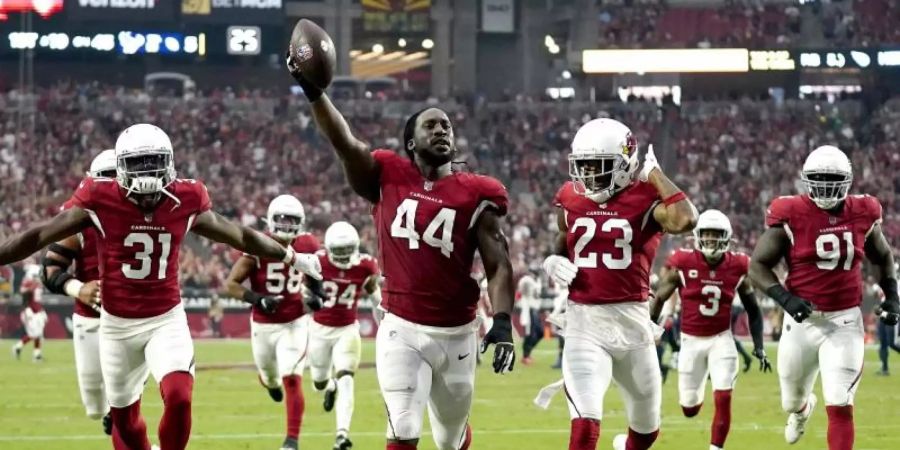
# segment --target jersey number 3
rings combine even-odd
[[[156,244],[152,236],[147,233],[129,233],[124,240],[124,247],[140,247],[133,258],[140,264],[133,265],[129,263],[122,263],[122,271],[125,277],[129,279],[136,279],[140,280],[145,279],[151,274],[152,259],[156,251]],[[163,233],[156,236],[160,247],[159,252],[159,261],[157,275],[157,279],[161,280],[166,278],[167,267],[171,249],[171,234],[167,233]]]
[[[609,219],[602,224],[601,231],[608,234],[614,230],[621,230],[622,237],[614,241],[615,247],[621,250],[621,257],[616,257],[610,253],[602,253],[601,258],[603,263],[608,269],[621,270],[628,268],[632,260],[632,251],[631,244],[633,237],[633,231],[629,222],[623,219]],[[584,268],[598,268],[598,255],[594,252],[584,252],[586,246],[595,237],[597,229],[597,223],[593,218],[581,217],[576,219],[571,229],[572,234],[581,227],[585,229],[584,233],[579,237],[575,244],[574,251],[575,255],[574,262],[577,267]]]
[[[442,208],[426,228],[422,236],[414,229],[416,213],[419,201],[411,199],[405,199],[397,208],[396,215],[391,225],[391,236],[395,238],[404,238],[408,240],[409,248],[414,250],[419,248],[419,241],[423,240],[428,245],[439,249],[444,256],[449,258],[453,250],[454,246],[452,239],[454,222],[456,217],[456,210],[448,208]],[[440,231],[440,237],[437,236]]]

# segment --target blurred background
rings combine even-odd
[[[119,131],[136,122],[153,122],[172,136],[179,177],[202,179],[209,188],[216,211],[257,227],[270,199],[283,192],[295,194],[306,206],[309,229],[320,235],[333,220],[348,220],[360,228],[365,248],[376,251],[368,205],[350,192],[331,150],[314,129],[306,103],[283,66],[283,54],[294,23],[303,16],[327,29],[338,49],[337,76],[330,91],[356,132],[375,147],[398,148],[404,118],[427,104],[439,105],[451,114],[467,170],[493,175],[507,184],[513,204],[506,225],[517,275],[538,264],[547,253],[555,225],[552,197],[567,175],[567,147],[577,127],[593,117],[612,117],[627,123],[637,135],[641,153],[652,142],[665,170],[701,209],[716,207],[730,216],[735,229],[735,248],[750,251],[763,227],[764,208],[774,196],[799,192],[799,168],[810,150],[822,144],[836,144],[851,156],[856,174],[852,192],[876,195],[884,206],[884,230],[895,247],[900,237],[900,175],[900,2],[890,0],[53,0],[1,0],[0,5],[0,239],[54,213],[71,194],[95,154],[112,146]],[[246,336],[249,328],[243,303],[217,296],[236,254],[194,238],[182,251],[182,285],[195,336]],[[0,336],[17,336],[20,287],[35,260],[0,269]],[[70,336],[71,299],[41,296],[50,316],[46,337]],[[673,250],[691,242],[669,237],[660,249],[657,265]],[[769,300],[767,330],[778,326],[778,310]],[[555,287],[544,282],[545,308],[550,309]],[[866,289],[865,312],[877,302],[874,290]],[[371,321],[361,318],[365,335],[375,332]]]

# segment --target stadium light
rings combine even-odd
[[[401,37],[398,41],[398,46],[401,48],[405,48],[407,44],[407,43],[406,39],[402,38]]]
[[[570,71],[568,70],[564,70],[561,75],[563,79],[571,79],[572,77],[572,75]]]
[[[384,48],[382,44],[374,44],[372,47],[372,52],[378,54],[382,53],[384,52]]]
[[[422,47],[427,50],[431,50],[434,46],[434,42],[431,38],[427,38],[422,41]]]

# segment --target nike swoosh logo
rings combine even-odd
[[[471,353],[467,353],[463,355],[458,355],[458,360],[460,360],[460,361],[466,358]]]
[[[847,320],[843,321],[843,324],[850,324],[856,322],[853,320]]]

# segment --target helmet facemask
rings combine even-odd
[[[599,203],[603,203],[630,184],[632,178],[631,163],[621,155],[605,154],[581,154],[571,153],[569,157],[569,174],[574,184],[575,192],[586,196]]]
[[[852,174],[843,171],[831,170],[806,170],[801,172],[801,179],[807,190],[809,197],[819,208],[827,210],[833,209],[846,199],[852,182]]]
[[[175,178],[175,173],[171,152],[163,151],[143,151],[145,152],[126,153],[118,156],[117,161],[116,177],[119,184],[128,191],[128,194],[153,195],[162,193],[171,196],[165,189]]]
[[[354,265],[359,260],[359,245],[357,244],[348,243],[341,245],[334,245],[327,247],[327,254],[330,262],[339,268],[348,269]]]
[[[695,229],[695,242],[698,250],[705,256],[712,259],[717,259],[727,251],[730,245],[730,237],[726,230],[714,228]]]
[[[282,214],[274,214],[269,221],[268,226],[271,233],[275,237],[283,240],[290,241],[300,235],[303,229],[304,222],[304,218],[296,215]]]

